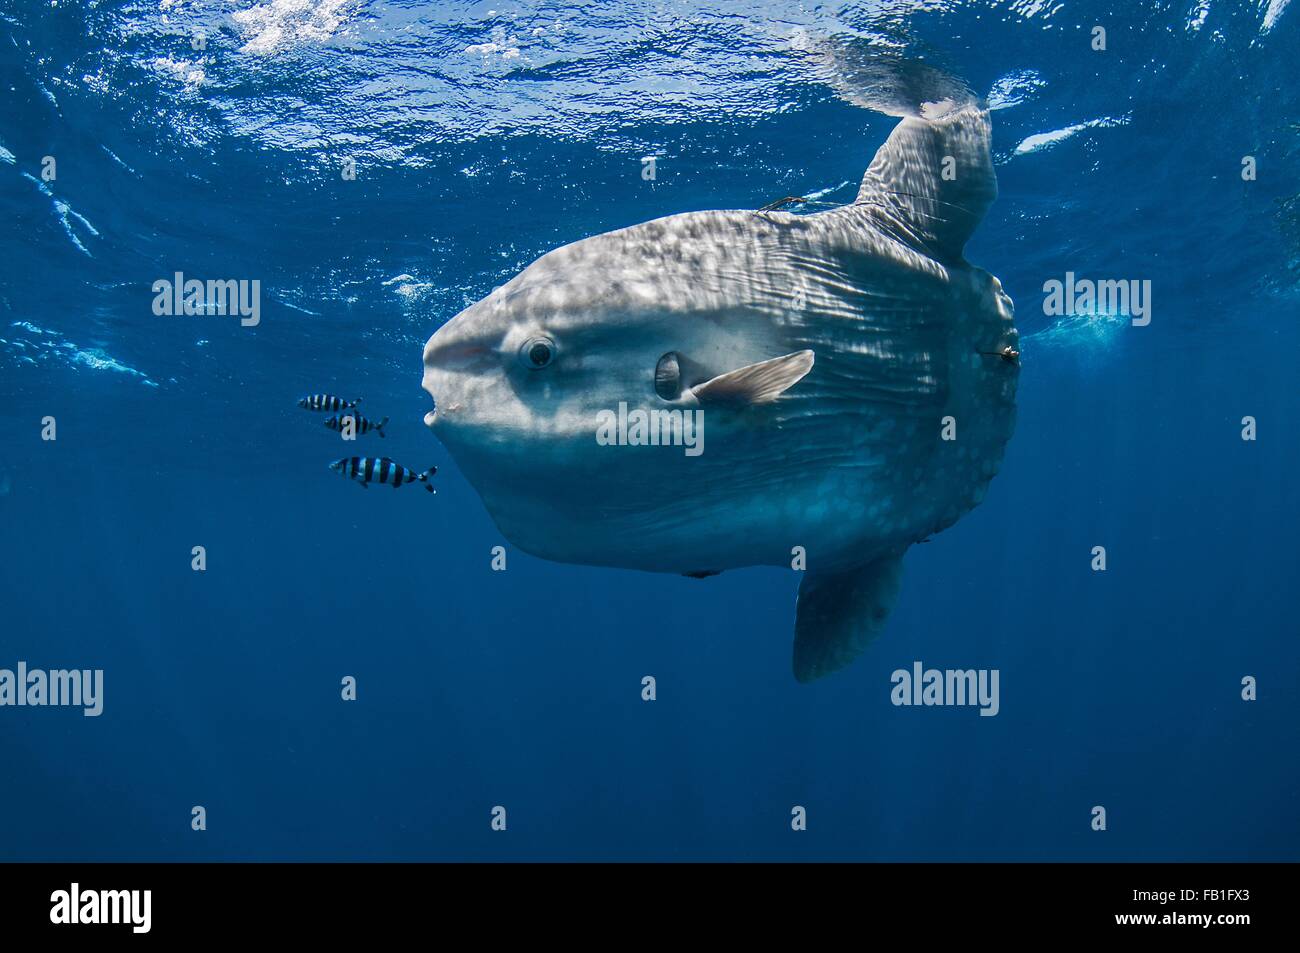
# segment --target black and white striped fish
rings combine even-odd
[[[429,493],[436,492],[429,479],[436,471],[436,467],[432,466],[425,471],[419,473],[394,462],[389,458],[354,457],[341,459],[330,464],[330,468],[358,482],[366,489],[371,482],[392,485],[395,489],[406,483],[422,482]]]
[[[324,394],[315,394],[301,398],[298,403],[300,407],[316,411],[337,411],[354,408],[362,399],[348,400],[334,395]]]
[[[344,430],[345,423],[350,417],[353,421],[352,426],[352,434],[365,434],[373,430],[378,433],[381,438],[385,437],[383,429],[390,418],[386,417],[376,423],[356,413],[346,415],[340,416],[334,416],[325,421],[325,425],[330,429],[340,432]]]

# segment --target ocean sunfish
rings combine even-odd
[[[504,536],[523,551],[555,561],[702,576],[752,565],[803,567],[796,608],[793,674],[806,682],[846,666],[881,631],[899,590],[902,557],[908,546],[944,529],[981,501],[1013,430],[1018,348],[1011,301],[995,276],[964,261],[963,247],[996,196],[988,111],[968,102],[903,118],[874,157],[853,204],[806,216],[777,211],[703,211],[675,215],[581,240],[550,252],[438,329],[425,345],[423,386],[437,401],[424,420],[452,454]]]

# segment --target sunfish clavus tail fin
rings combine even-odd
[[[902,557],[899,553],[883,557],[868,565],[834,573],[809,571],[802,581],[797,600],[793,668],[796,679],[802,683],[813,681],[849,665],[882,630],[897,598],[901,583]]]
[[[879,220],[905,242],[941,261],[960,261],[965,244],[997,196],[997,185],[990,152],[990,120],[987,110],[973,103],[961,105],[929,103],[922,114],[931,118],[908,116],[901,121],[878,151],[865,174],[855,204],[875,207]]]

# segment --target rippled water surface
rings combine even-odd
[[[1292,595],[1297,587],[1297,279],[1300,274],[1300,12],[1283,0],[1079,3],[930,0],[824,5],[762,2],[436,3],[329,0],[0,3],[0,666],[103,668],[105,713],[0,707],[0,858],[1297,859],[1300,654]],[[772,568],[701,580],[547,564],[515,552],[504,575],[488,567],[500,535],[442,447],[422,427],[421,346],[439,325],[556,245],[677,211],[757,207],[788,194],[846,203],[888,130],[899,91],[941,76],[964,85],[991,105],[1000,197],[966,249],[1015,299],[1023,352],[1017,430],[984,504],[907,558],[902,596],[886,633],[850,670],[807,687],[789,677],[795,579]],[[318,390],[364,394],[367,408],[393,416],[383,450],[415,466],[439,466],[439,495],[361,493],[328,474],[338,441],[295,403]],[[1000,669],[1000,714],[891,706],[891,671],[925,665]],[[154,315],[152,283],[176,275],[261,281],[261,319]],[[1103,309],[1063,318],[1044,314],[1044,283],[1067,275],[1151,281],[1151,324]],[[509,807],[509,832],[489,831],[492,806]],[[790,831],[791,806],[808,807],[808,831]],[[209,830],[190,831],[194,804],[208,807]],[[358,678],[357,702],[339,700],[342,676]],[[1108,548],[1107,572],[1088,570],[1095,545]],[[1109,830],[1090,830],[1093,806],[1107,806]],[[645,674],[658,678],[658,701],[640,701]],[[193,546],[207,547],[208,571],[191,572]],[[1258,678],[1258,701],[1241,700],[1243,677]],[[1242,417],[1257,419],[1258,440],[1241,440]]]

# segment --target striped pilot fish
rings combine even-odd
[[[315,394],[301,398],[298,403],[300,407],[315,411],[337,411],[354,408],[362,399],[348,400],[334,395],[324,394]]]
[[[343,432],[347,420],[352,419],[352,434],[366,434],[373,430],[382,438],[385,437],[383,430],[389,419],[387,416],[375,423],[358,414],[354,413],[348,415],[334,416],[325,421],[325,426],[334,431]]]
[[[436,492],[430,482],[430,477],[436,473],[436,467],[432,466],[425,471],[419,473],[394,462],[391,458],[352,457],[338,460],[330,464],[330,468],[356,481],[365,489],[370,482],[392,485],[395,489],[406,483],[421,482],[429,493]]]

